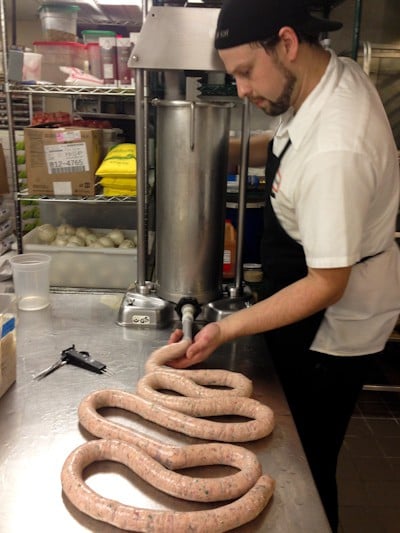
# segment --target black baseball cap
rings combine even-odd
[[[289,26],[296,30],[311,35],[338,30],[342,27],[342,23],[325,19],[318,18],[311,16],[305,2],[301,0],[224,0],[219,14],[215,38],[215,48],[219,50],[259,41],[265,40],[276,35],[283,26]]]

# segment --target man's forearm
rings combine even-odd
[[[276,329],[301,320],[331,305],[340,299],[346,287],[351,268],[347,268],[333,269],[326,270],[322,275],[315,275],[315,271],[298,281],[286,287],[270,297],[257,303],[249,308],[244,309],[233,314],[219,322],[224,342],[240,337],[255,334]]]
[[[265,167],[267,156],[267,145],[271,138],[270,134],[259,134],[261,135],[256,135],[250,138],[249,149],[249,167]],[[241,138],[230,138],[229,144],[228,163],[228,173],[235,173],[240,163],[241,147]]]

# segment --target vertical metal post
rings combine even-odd
[[[2,53],[4,76],[4,90],[6,103],[9,138],[9,144],[11,168],[13,185],[14,202],[17,242],[17,247],[18,253],[22,253],[23,249],[22,236],[22,226],[20,202],[18,200],[19,185],[18,180],[14,132],[15,129],[13,116],[12,101],[10,91],[8,72],[8,50],[7,27],[6,22],[4,0],[0,0],[0,21],[2,45]]]
[[[17,16],[16,11],[16,0],[12,0],[11,10],[12,16],[12,26],[11,43],[14,47],[17,43],[17,35],[16,20]]]
[[[144,249],[144,264],[145,272],[144,274],[147,281],[148,269],[147,261],[148,253],[149,221],[149,184],[148,180],[149,174],[149,100],[150,96],[149,85],[149,77],[148,73],[145,69],[143,72],[143,126],[143,159],[144,185],[144,211],[143,215],[144,235],[143,245]],[[146,18],[149,11],[150,0],[143,0],[142,5],[142,23],[144,24]]]
[[[250,117],[250,107],[248,98],[245,98],[243,102],[242,116],[241,147],[241,157],[240,162],[239,185],[238,212],[237,237],[236,262],[235,289],[235,294],[231,296],[237,296],[241,295],[242,287],[242,266],[243,258],[244,236],[244,230],[246,206],[247,188],[248,160],[249,145],[250,131],[249,127]]]
[[[148,81],[147,72],[142,69],[135,69],[135,83],[136,87],[135,104],[135,137],[137,157],[137,175],[136,175],[137,187],[137,284],[136,288],[140,294],[149,294],[149,289],[146,284],[147,268],[147,250],[148,246],[147,229],[148,195],[147,187],[148,169]],[[142,22],[144,23],[148,10],[148,0],[142,0]]]
[[[145,252],[145,271],[146,281],[148,278],[148,266],[147,262],[148,254],[149,225],[150,225],[149,216],[149,204],[150,200],[149,187],[149,101],[150,97],[149,82],[149,77],[148,73],[145,69],[143,72],[143,133],[142,131],[143,139],[143,153],[144,155],[143,160],[144,184],[144,240],[143,244]]]
[[[362,0],[356,0],[355,7],[355,13],[353,31],[352,57],[355,60],[357,60],[359,47],[360,37],[360,33],[362,13]]]
[[[145,161],[145,151],[143,139],[144,121],[144,115],[143,111],[144,101],[144,74],[142,69],[135,69],[135,76],[136,93],[135,98],[135,129],[136,137],[137,169],[136,177],[137,185],[137,281],[137,288],[140,293],[144,294],[146,291],[146,239],[145,216],[146,188],[146,181],[144,159]]]

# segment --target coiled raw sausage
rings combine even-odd
[[[274,426],[274,418],[272,410],[263,404],[247,398],[252,392],[252,382],[242,374],[224,370],[207,369],[195,370],[176,370],[162,365],[168,361],[183,355],[191,341],[183,340],[175,344],[164,346],[152,353],[147,362],[145,368],[147,374],[137,382],[137,394],[151,401],[169,408],[194,417],[200,417],[224,415],[237,415],[253,419],[251,422],[235,423],[224,423],[220,424],[203,420],[192,421],[187,418],[180,417],[182,429],[169,426],[168,427],[192,436],[199,436],[206,439],[230,442],[244,442],[264,437],[272,431]],[[158,392],[162,389],[177,392],[183,396],[170,395]],[[214,389],[215,385],[225,389]]]
[[[92,517],[130,531],[166,533],[207,532],[225,532],[254,519],[266,506],[274,490],[274,482],[268,475],[261,475],[261,467],[254,453],[227,442],[241,442],[258,439],[270,434],[274,426],[273,411],[266,406],[248,397],[252,391],[252,382],[240,374],[221,370],[176,370],[162,366],[166,361],[183,355],[189,344],[187,340],[154,351],[146,365],[146,376],[139,381],[136,395],[115,389],[95,391],[82,400],[78,410],[79,422],[91,433],[101,439],[84,444],[72,452],[64,463],[61,477],[64,493],[77,508]],[[189,512],[158,511],[135,508],[102,497],[89,488],[82,476],[82,471],[94,461],[111,460],[124,464],[152,485],[173,496],[198,502],[212,502],[239,499],[215,509]],[[133,412],[164,427],[195,437],[225,442],[224,444],[210,443],[179,447],[170,446],[101,416],[98,412],[102,407],[114,407]],[[173,470],[195,466],[209,466],[215,464],[229,465],[237,469],[236,473],[218,478],[192,478],[177,473]],[[217,422],[196,417],[217,416],[222,415],[238,415],[252,420],[242,422]],[[160,393],[159,389],[169,389],[184,395],[179,396]],[[225,387],[224,390],[210,388],[216,386]]]
[[[241,496],[251,488],[262,474],[261,467],[255,454],[236,445],[211,443],[190,445],[182,447],[165,445],[156,440],[151,440],[151,445],[138,439],[135,444],[131,442],[127,443],[118,439],[102,439],[88,442],[72,453],[65,463],[62,478],[66,491],[70,492],[72,483],[77,487],[81,481],[80,476],[79,466],[85,464],[84,468],[88,465],[85,461],[104,460],[102,453],[113,454],[113,460],[123,463],[143,479],[160,490],[168,494],[188,501],[211,502],[234,499]],[[221,465],[230,466],[238,470],[231,474],[215,478],[185,476],[174,471],[186,468],[213,465]],[[122,450],[117,450],[119,442]]]
[[[62,472],[63,488],[69,499],[79,510],[96,519],[101,520],[125,530],[138,532],[175,533],[207,533],[211,531],[217,533],[225,532],[251,521],[264,509],[273,494],[274,482],[268,475],[262,475],[249,490],[237,500],[217,508],[200,511],[186,512],[165,511],[144,509],[126,505],[100,496],[87,485],[82,478],[82,471],[95,461],[108,460],[120,462],[134,470],[142,457],[137,457],[140,451],[133,446],[120,441],[110,440],[99,440],[86,443],[70,454],[65,464]]]
[[[230,394],[237,396],[250,397],[253,389],[251,380],[242,374],[230,371],[215,369],[187,370],[179,370],[164,366],[163,365],[167,362],[180,357],[185,353],[191,342],[185,339],[176,343],[164,346],[153,352],[148,359],[145,366],[145,376],[137,383],[147,383],[151,387],[152,379],[161,368],[169,373],[170,375],[179,376],[178,382],[180,382],[179,390],[174,388],[173,390],[180,392],[186,396],[198,397],[204,396],[208,397],[221,394],[225,397]],[[213,386],[225,387],[224,390],[210,389]],[[207,388],[198,385],[207,385]]]
[[[119,390],[100,390],[92,393],[82,400],[78,410],[79,419],[82,425],[92,434],[104,438],[119,438],[129,442],[131,430],[123,425],[104,418],[97,410],[106,407],[112,407],[138,414],[143,418],[159,425],[192,437],[225,442],[247,442],[262,438],[270,434],[274,426],[274,418],[272,410],[254,399],[230,397],[229,400],[221,398],[200,398],[190,402],[186,398],[187,406],[183,404],[172,409],[141,397],[137,395]],[[217,416],[225,416],[234,415],[252,419],[241,422],[219,422],[196,417]],[[185,412],[178,412],[179,407]]]

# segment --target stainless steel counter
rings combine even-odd
[[[19,533],[23,531],[69,533],[87,531],[112,533],[120,530],[96,521],[77,511],[61,493],[60,473],[64,460],[73,449],[91,437],[78,425],[77,408],[80,400],[91,391],[106,388],[117,388],[133,392],[137,381],[143,374],[145,361],[151,352],[165,343],[170,330],[128,330],[114,324],[123,294],[61,294],[51,293],[51,307],[41,311],[19,313],[17,329],[17,382],[0,401],[0,533]],[[206,362],[208,367],[225,368],[241,372],[253,380],[255,398],[269,405],[276,414],[276,428],[271,436],[245,446],[257,454],[264,470],[276,480],[276,490],[272,501],[256,520],[236,530],[241,532],[322,533],[330,531],[290,414],[278,381],[263,348],[262,337],[244,339],[223,347]],[[90,468],[88,484],[103,495],[131,505],[161,509],[190,510],[204,508],[202,504],[184,502],[159,493],[122,466],[112,463],[98,463]],[[79,368],[67,365],[40,381],[33,381],[32,376],[54,362],[62,350],[73,344],[80,350],[89,351],[94,358],[106,363],[113,374],[98,375]],[[176,444],[199,442],[143,421],[135,415],[124,416],[110,409],[108,415],[117,420],[138,427],[157,438]]]

